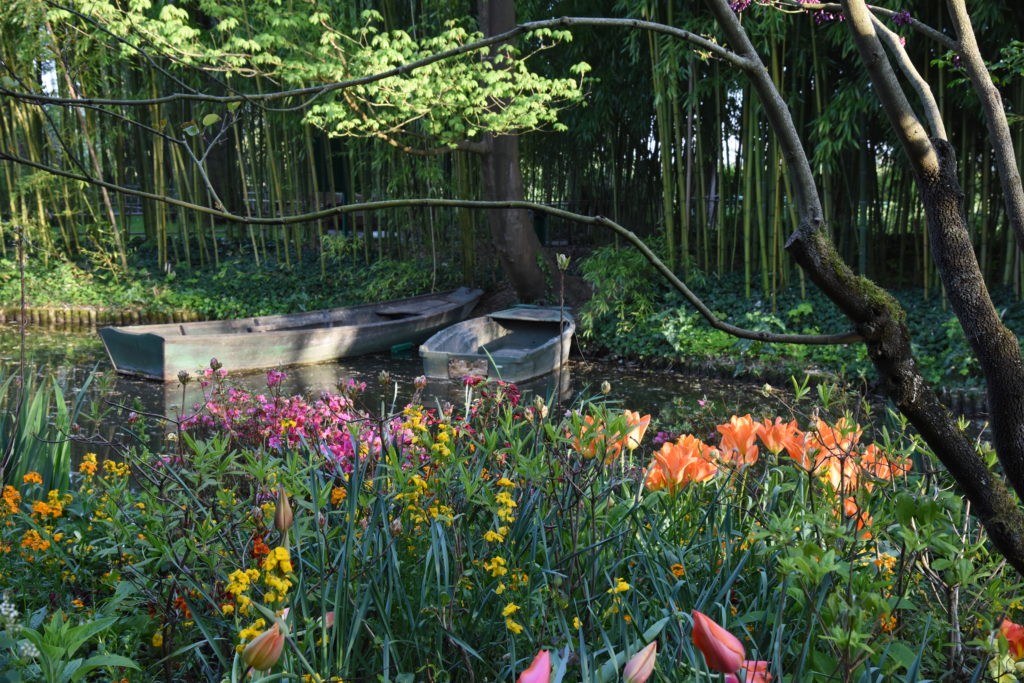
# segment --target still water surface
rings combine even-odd
[[[613,386],[609,398],[632,410],[654,415],[656,427],[659,415],[679,415],[692,407],[695,412],[714,413],[723,420],[732,414],[754,413],[756,417],[777,411],[779,406],[761,396],[761,383],[713,379],[644,368],[637,364],[597,363],[574,357],[560,379],[559,402],[567,406],[580,397],[594,396],[605,379]],[[202,398],[202,389],[196,381],[183,388],[178,382],[162,383],[116,375],[96,333],[51,331],[29,327],[26,337],[26,355],[37,373],[53,373],[70,393],[80,388],[91,371],[97,372],[90,398],[106,408],[117,405],[174,418],[189,412]],[[401,408],[413,393],[413,380],[423,372],[419,356],[400,358],[380,354],[328,363],[287,368],[282,390],[286,395],[299,394],[316,397],[323,392],[334,392],[340,382],[351,380],[368,384],[362,404],[390,411],[394,405]],[[460,382],[430,381],[424,393],[424,403],[448,402],[461,407],[465,394]],[[18,361],[20,340],[17,326],[0,326],[0,362],[10,368]],[[219,358],[229,373],[228,382],[250,390],[266,390],[266,372],[230,373],[231,358]],[[519,384],[524,396],[539,395],[549,398],[556,392],[557,373]],[[123,417],[115,407],[107,421],[112,437]],[[377,376],[385,370],[395,382],[386,388],[381,386]],[[202,368],[190,368],[194,376]]]

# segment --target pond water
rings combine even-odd
[[[653,430],[683,426],[697,422],[688,417],[702,415],[711,421],[723,421],[731,414],[753,413],[755,417],[778,413],[780,404],[763,396],[760,383],[706,378],[644,368],[638,364],[592,362],[575,356],[560,376],[556,373],[518,385],[528,401],[536,394],[549,399],[557,391],[559,404],[569,405],[578,398],[599,395],[601,382],[608,380],[612,388],[608,398],[629,409],[654,415]],[[202,399],[202,389],[195,380],[183,388],[178,382],[163,383],[126,377],[116,374],[96,333],[51,331],[39,328],[26,329],[26,355],[33,370],[40,374],[53,373],[69,393],[79,390],[91,371],[96,373],[89,397],[98,410],[109,410],[102,438],[116,439],[129,409],[174,418],[191,413],[194,405]],[[282,393],[312,396],[335,391],[340,383],[351,380],[367,383],[361,404],[385,412],[404,406],[413,393],[413,380],[424,372],[418,356],[401,357],[379,354],[334,362],[286,368],[287,377],[282,384]],[[431,380],[422,395],[425,405],[448,402],[460,407],[465,401],[465,388],[458,382]],[[0,326],[0,364],[15,368],[19,358],[20,338],[18,326]],[[266,390],[266,372],[230,373],[230,358],[219,358],[229,373],[227,381],[248,390]],[[377,378],[385,370],[394,382],[383,388]],[[665,417],[665,425],[659,424],[659,416]],[[201,369],[192,367],[193,377]]]

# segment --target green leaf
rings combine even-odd
[[[76,681],[80,679],[92,670],[103,667],[120,667],[138,670],[140,667],[131,659],[120,655],[108,654],[104,654],[91,657],[80,664],[68,680],[71,681]]]
[[[203,116],[202,123],[203,127],[208,127],[213,125],[221,120],[221,116],[215,113],[211,113]]]

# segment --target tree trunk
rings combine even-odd
[[[530,214],[523,210],[490,210],[488,214],[489,227],[497,256],[506,275],[520,299],[524,301],[535,301],[543,298],[548,287],[541,265],[542,246],[533,228]],[[520,166],[519,141],[516,135],[493,136],[487,133],[484,140],[486,150],[482,156],[483,190],[485,199],[496,201],[525,199]],[[488,36],[509,30],[516,25],[514,0],[479,0],[478,7],[481,30]]]

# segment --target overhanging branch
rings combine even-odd
[[[657,271],[667,278],[671,284],[705,319],[711,327],[740,338],[763,342],[809,345],[832,345],[854,343],[864,340],[862,336],[853,332],[824,335],[780,334],[742,328],[723,321],[656,256],[636,234],[612,220],[601,216],[588,216],[529,201],[487,201],[431,198],[398,199],[350,204],[297,215],[265,218],[243,216],[226,211],[126,187],[49,167],[0,151],[0,159],[23,164],[57,175],[103,187],[109,190],[165,203],[206,214],[221,219],[249,225],[288,225],[319,220],[354,212],[406,207],[444,207],[482,210],[493,209],[519,209],[536,211],[582,224],[601,226],[614,231],[639,250]]]

